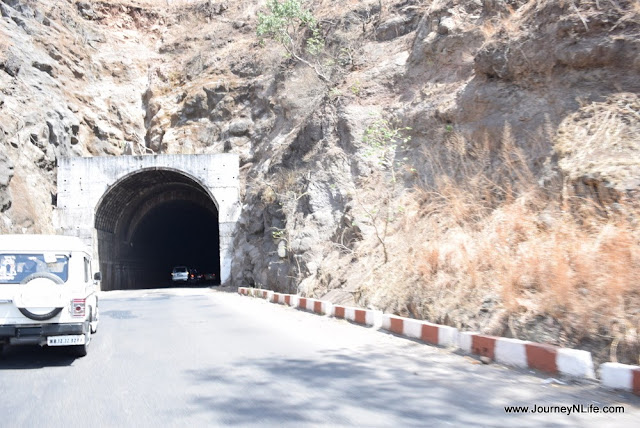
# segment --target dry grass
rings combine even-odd
[[[640,275],[640,236],[628,218],[592,219],[598,224],[587,229],[571,215],[561,212],[558,205],[547,199],[548,209],[554,206],[555,212],[543,221],[540,214],[526,198],[545,200],[547,196],[542,195],[521,195],[512,202],[506,203],[478,222],[469,217],[468,224],[454,229],[443,225],[447,223],[432,218],[428,223],[430,229],[429,238],[412,260],[420,279],[421,300],[433,301],[436,308],[442,304],[432,297],[449,288],[464,290],[455,303],[471,315],[456,321],[458,325],[496,334],[505,334],[505,324],[483,324],[472,316],[479,310],[477,300],[466,300],[465,296],[474,295],[487,297],[496,296],[496,307],[506,319],[516,318],[523,324],[537,318],[553,318],[569,336],[573,345],[600,336],[612,339],[620,335],[620,326],[624,327],[625,341],[633,347],[638,345],[637,329],[640,325],[640,291],[635,281]],[[563,337],[551,335],[535,339],[563,345]],[[438,322],[445,321],[444,317],[452,308],[452,302],[444,302]],[[460,217],[460,210],[453,208],[437,215],[444,217]],[[638,362],[638,355],[626,355],[627,362]],[[512,335],[529,338],[526,331],[514,331]]]
[[[352,267],[352,280],[360,280],[360,303],[400,314],[487,333],[593,350],[597,361],[616,359],[628,363],[640,363],[640,289],[636,281],[640,276],[640,233],[637,229],[635,208],[621,200],[614,211],[580,198],[563,199],[562,178],[548,188],[540,188],[525,153],[515,144],[507,125],[501,142],[468,143],[460,134],[444,132],[445,149],[427,151],[425,164],[420,171],[421,184],[399,203],[407,208],[404,218],[396,223],[387,241],[391,258],[387,264],[372,263],[373,254],[380,257],[372,243],[364,244],[356,250],[360,264],[380,266],[368,277]]]
[[[480,26],[480,31],[485,40],[489,40],[498,34],[502,34],[510,38],[518,36],[522,34],[521,23],[522,10],[516,10],[507,4],[503,13],[500,13],[494,16],[484,20]]]
[[[555,146],[556,150],[562,157],[559,165],[573,177],[585,176],[591,174],[616,186],[626,187],[627,182],[636,180],[635,166],[640,162],[640,144],[637,137],[640,130],[640,96],[632,93],[619,93],[611,96],[603,102],[596,102],[584,105],[576,112],[565,119],[560,125]]]

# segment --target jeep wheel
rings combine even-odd
[[[35,314],[31,312],[25,308],[18,308],[21,313],[26,317],[33,320],[39,321],[43,321],[51,319],[57,315],[61,312],[62,308],[55,308],[51,311],[45,314]]]
[[[94,310],[90,309],[90,318],[89,316],[90,324],[90,329],[92,334],[98,333],[97,332],[98,328],[99,312],[97,305],[97,301],[96,299],[95,316],[93,315],[93,311]]]

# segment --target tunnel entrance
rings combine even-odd
[[[185,266],[196,269],[201,273],[214,274],[217,281],[220,277],[220,241],[218,208],[214,199],[201,184],[182,172],[165,169],[154,169],[132,173],[111,186],[99,203],[95,214],[100,270],[103,274],[102,290],[157,288],[172,286],[170,274],[174,266]]]

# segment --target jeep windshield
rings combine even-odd
[[[68,278],[68,269],[69,257],[66,255],[47,253],[20,254],[16,253],[2,253],[0,256],[0,283],[16,284],[20,283],[29,276],[35,273],[46,272],[57,276],[65,283]]]

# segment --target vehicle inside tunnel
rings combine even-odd
[[[115,184],[107,191],[98,205],[95,217],[100,267],[103,277],[101,290],[157,288],[179,285],[171,283],[171,273],[174,266],[184,266],[215,278],[214,282],[220,278],[220,245],[218,211],[215,201],[200,183],[182,173],[173,170],[153,169],[134,173]],[[186,285],[197,285],[195,281]]]

